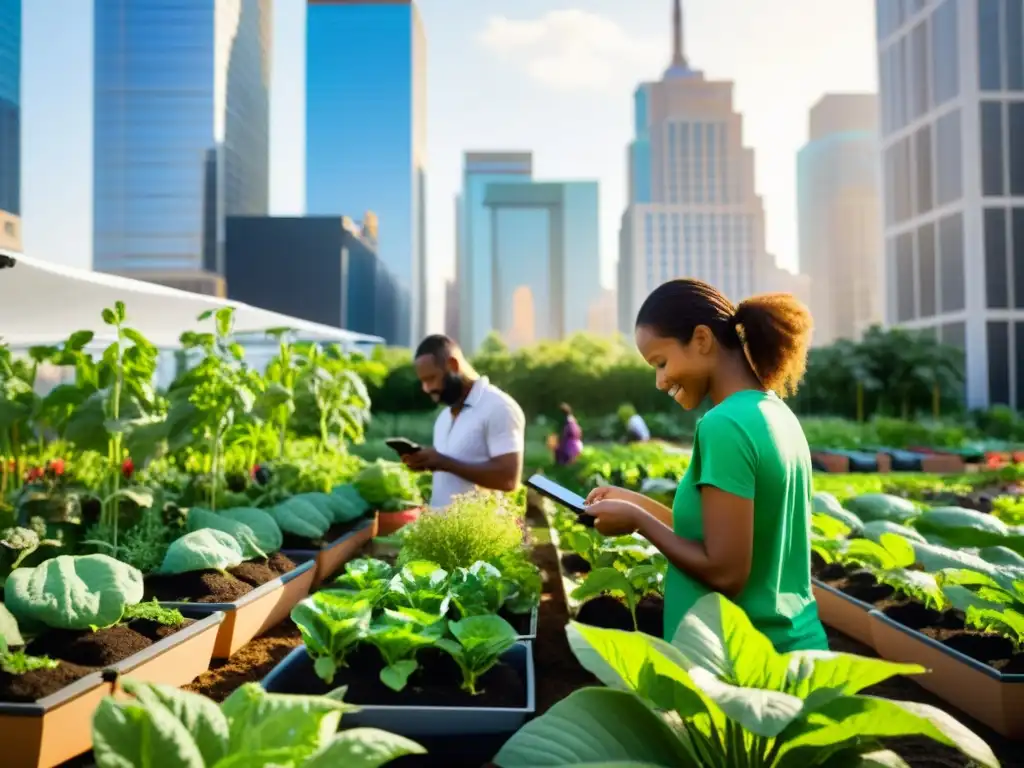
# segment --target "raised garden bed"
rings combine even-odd
[[[354,557],[361,548],[377,535],[378,519],[376,512],[350,523],[332,526],[322,539],[312,540],[286,534],[282,553],[293,560],[313,559],[316,563],[312,586],[316,587],[339,571],[346,562]]]
[[[229,577],[215,571],[203,571],[167,576],[152,576],[146,579],[147,597],[155,597],[168,607],[181,609],[191,605],[194,611],[210,613],[220,610],[224,615],[213,654],[216,659],[227,658],[253,639],[287,618],[292,608],[310,592],[316,572],[316,560],[311,558],[297,564],[283,553],[276,553],[265,561],[250,561],[228,570]]]
[[[38,670],[19,676],[0,675],[0,742],[4,756],[0,762],[6,768],[50,768],[88,751],[92,745],[91,718],[98,703],[110,690],[103,680],[103,668],[143,681],[179,686],[187,684],[207,669],[224,615],[219,612],[204,614],[186,606],[180,610],[189,621],[178,627],[166,627],[147,620],[140,620],[95,632],[50,631],[28,647],[28,652],[48,655],[63,662],[54,670]]]
[[[345,717],[344,727],[361,726],[376,727],[413,738],[429,735],[444,737],[472,735],[509,735],[520,727],[536,708],[535,677],[530,643],[520,642],[503,656],[501,662],[479,678],[477,696],[460,689],[461,671],[449,655],[435,649],[425,649],[420,656],[420,668],[402,692],[395,692],[381,683],[379,677],[383,664],[375,648],[360,648],[353,652],[347,666],[339,670],[331,686],[315,675],[313,664],[304,646],[297,648],[264,679],[264,686],[269,692],[286,693],[325,694],[338,687],[347,686],[346,701],[359,706],[360,710]]]
[[[874,647],[881,657],[892,661],[917,663],[927,667],[930,672],[913,678],[915,682],[1008,738],[1024,739],[1024,653],[1016,653],[1012,643],[1006,638],[965,628],[961,617],[952,611],[940,612],[910,602],[890,606],[882,610],[872,610],[869,614]]]

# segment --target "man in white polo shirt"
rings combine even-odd
[[[405,464],[415,471],[430,471],[434,473],[431,507],[445,507],[453,496],[470,491],[478,487],[502,491],[514,491],[520,482],[523,463],[525,419],[522,409],[512,398],[475,373],[454,341],[444,335],[433,335],[426,338],[416,350],[414,364],[424,392],[436,402],[448,406],[437,418],[434,429],[434,445],[403,457]]]

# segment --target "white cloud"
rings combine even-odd
[[[634,38],[612,20],[581,9],[554,10],[534,20],[517,20],[502,16],[491,17],[478,39],[485,48],[523,67],[531,77],[550,87],[560,89],[599,89],[622,80],[655,76],[658,64],[666,57],[664,46],[652,41]]]

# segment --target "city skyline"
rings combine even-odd
[[[602,273],[607,286],[614,271],[615,234],[626,191],[622,148],[628,140],[629,118],[622,104],[636,82],[655,76],[664,63],[666,4],[660,1],[629,9],[608,0],[594,0],[584,12],[571,4],[527,0],[517,5],[485,0],[451,18],[444,0],[423,0],[420,4],[431,45],[429,75],[429,234],[433,322],[439,327],[445,276],[450,276],[455,255],[451,202],[459,186],[461,152],[476,146],[532,147],[552,178],[596,177],[602,182]],[[826,90],[869,90],[876,80],[872,46],[873,8],[857,8],[838,30],[828,11],[810,0],[795,0],[795,17],[777,17],[771,10],[731,0],[687,0],[691,55],[712,76],[737,80],[737,108],[746,115],[748,142],[758,150],[758,187],[765,187],[769,246],[787,267],[795,264],[795,204],[793,155],[803,139],[803,116],[810,104]],[[25,100],[26,179],[23,188],[28,252],[81,267],[90,254],[91,216],[91,8],[65,0],[25,8],[25,92],[38,94]],[[304,96],[296,85],[304,75],[305,4],[299,0],[274,2],[275,46],[273,60],[271,213],[303,213]],[[536,52],[553,29],[582,44],[572,52],[560,44],[547,46],[560,65],[554,67]],[[783,54],[803,46],[800,61],[814,59],[815,67],[794,70],[797,58]],[[474,100],[477,92],[500,94],[481,109]]]
[[[21,168],[22,164],[21,127],[21,80],[22,34],[21,30],[22,0],[0,0],[0,247],[18,249],[21,245]]]

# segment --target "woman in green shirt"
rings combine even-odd
[[[806,307],[788,293],[756,296],[735,306],[710,284],[682,278],[663,284],[646,299],[637,316],[635,338],[640,352],[656,372],[657,387],[689,411],[709,398],[713,407],[698,421],[691,463],[675,494],[672,510],[636,492],[614,487],[596,488],[587,499],[588,513],[596,517],[596,529],[610,536],[638,531],[667,557],[669,565],[665,586],[664,637],[670,641],[683,617],[697,599],[711,591],[722,593],[744,609],[756,628],[769,637],[779,652],[827,649],[827,639],[818,617],[810,580],[810,534],[812,470],[809,448],[798,419],[779,397],[793,393],[804,372],[812,322]]]

